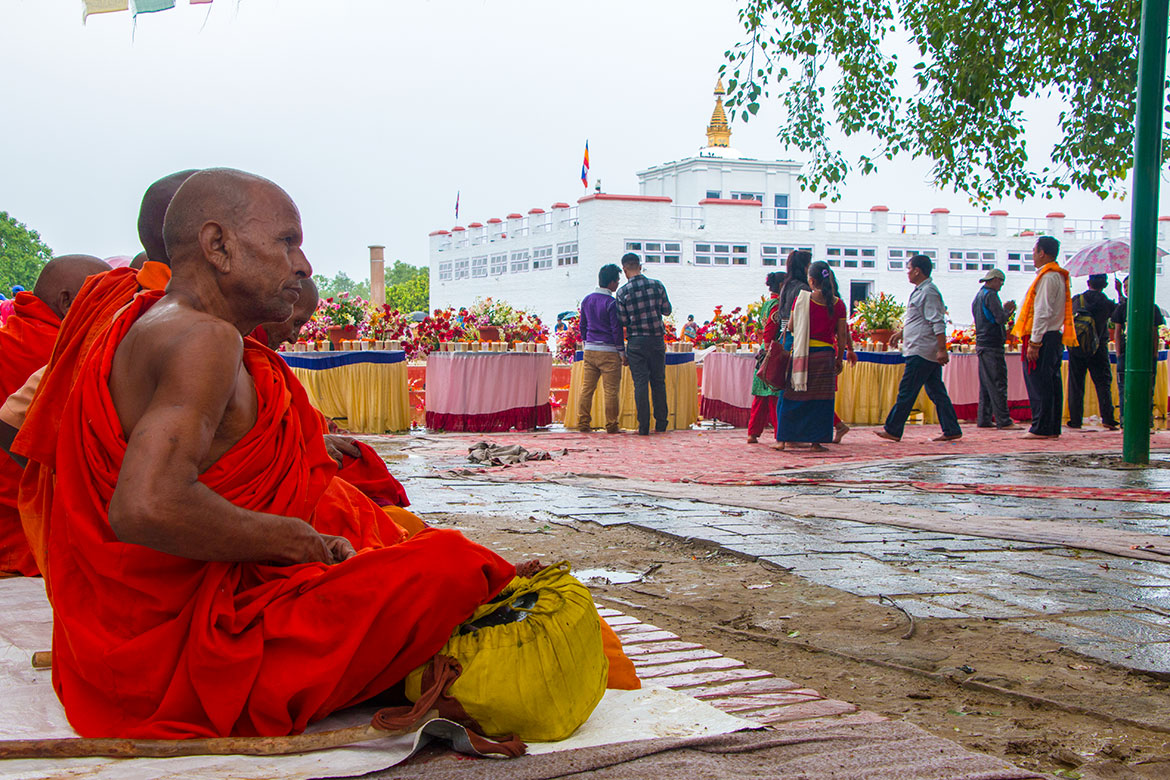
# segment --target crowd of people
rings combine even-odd
[[[1068,349],[1068,428],[1079,429],[1083,424],[1086,373],[1095,385],[1102,426],[1109,431],[1120,427],[1114,411],[1109,343],[1117,345],[1117,383],[1123,392],[1128,278],[1116,284],[1121,301],[1113,301],[1103,292],[1109,280],[1105,274],[1089,275],[1085,291],[1072,295],[1070,274],[1059,265],[1060,242],[1051,236],[1038,238],[1031,254],[1037,272],[1020,306],[999,299],[1006,277],[1000,269],[988,270],[972,303],[979,385],[977,427],[1017,431],[1008,402],[1007,342],[1010,335],[1019,340],[1031,420],[1025,438],[1050,439],[1061,436],[1065,390],[1060,367]],[[757,312],[764,342],[758,357],[762,359],[771,344],[782,346],[790,367],[780,387],[753,376],[746,442],[756,444],[767,426],[775,428],[775,449],[806,448],[823,452],[825,443],[840,443],[851,428],[835,413],[836,381],[845,364],[858,361],[848,324],[848,312],[832,268],[802,249],[790,252],[785,270],[766,274],[768,295]],[[593,398],[599,381],[603,388],[606,432],[618,433],[619,391],[622,365],[631,366],[639,434],[648,436],[652,408],[657,432],[667,430],[662,318],[672,311],[663,283],[643,276],[638,256],[628,253],[622,259],[622,270],[611,264],[600,269],[598,288],[583,300],[579,314],[584,353],[584,381],[574,424],[580,432],[591,432]],[[964,435],[942,376],[949,359],[946,304],[932,278],[933,260],[920,253],[907,261],[907,277],[912,286],[901,328],[891,335],[890,346],[902,349],[904,367],[896,398],[876,436],[898,443],[923,390],[935,407],[942,432],[934,441],[956,441]],[[696,322],[691,314],[681,328],[681,336],[694,338]],[[1155,329],[1164,323],[1162,312],[1155,306]],[[1014,314],[1017,320],[1010,334],[1007,325]],[[618,288],[623,269],[628,283]]]

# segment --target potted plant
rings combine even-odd
[[[364,322],[366,315],[366,302],[359,297],[350,297],[349,292],[342,292],[338,296],[327,298],[321,308],[329,323],[327,330],[328,336],[334,350],[339,349],[341,340],[353,340],[357,338],[359,326]]]
[[[898,330],[902,325],[902,318],[905,312],[905,306],[897,302],[893,296],[882,293],[876,297],[869,297],[857,304],[856,309],[856,314],[868,335],[873,340],[887,345],[894,331]]]

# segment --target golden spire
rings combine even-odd
[[[716,104],[707,131],[708,147],[728,147],[731,133],[725,113],[722,100],[725,90],[720,77],[717,81],[714,93],[716,97]]]

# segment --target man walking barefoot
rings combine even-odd
[[[1026,438],[1056,439],[1061,435],[1061,420],[1063,412],[1063,388],[1061,378],[1061,364],[1065,347],[1078,344],[1072,318],[1069,273],[1057,264],[1061,243],[1051,236],[1042,236],[1037,240],[1033,252],[1033,259],[1037,274],[1026,295],[1013,331],[1023,342],[1024,375],[1032,413],[1032,423]]]

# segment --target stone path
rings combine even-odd
[[[617,634],[644,684],[670,688],[707,702],[718,709],[778,730],[805,729],[824,726],[882,722],[886,717],[870,712],[860,712],[852,703],[826,698],[817,692],[763,670],[749,669],[744,663],[684,640],[674,634],[598,604],[600,614]]]
[[[876,601],[882,595],[890,597],[914,616],[950,619],[985,618],[1050,638],[1078,652],[1135,669],[1170,675],[1170,563],[1134,560],[1064,548],[880,525],[880,512],[898,509],[874,503],[874,522],[797,517],[776,512],[623,491],[619,483],[610,491],[547,483],[508,484],[477,479],[415,478],[410,486],[415,512],[486,512],[562,522],[591,522],[603,525],[626,524],[680,537],[705,540],[750,558],[766,560],[810,580]],[[1039,499],[1016,499],[1041,509]]]

